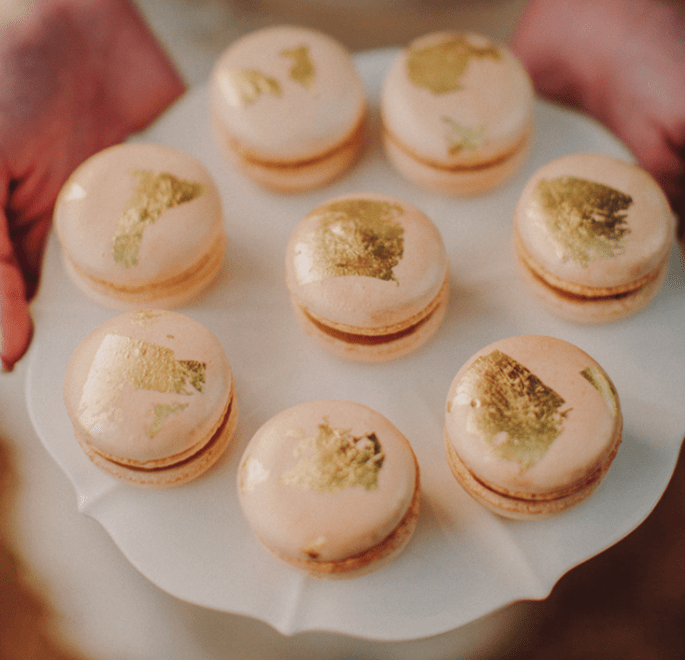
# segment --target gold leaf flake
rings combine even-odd
[[[361,199],[347,199],[333,202],[314,211],[311,215],[318,223],[318,228],[309,235],[308,239],[297,246],[296,253],[298,264],[298,280],[301,284],[336,277],[353,275],[370,277],[397,282],[393,269],[402,258],[404,247],[404,228],[397,218],[404,213],[402,206],[390,202]]]
[[[162,316],[162,314],[153,310],[142,310],[135,312],[131,313],[131,323],[139,325],[142,327],[146,327],[150,326],[155,323],[158,318]]]
[[[282,51],[281,55],[293,59],[293,64],[290,70],[290,78],[301,84],[308,89],[312,89],[315,77],[315,68],[313,63],[307,46],[302,45],[298,47]]]
[[[569,410],[561,410],[565,403],[564,399],[520,363],[498,350],[477,358],[469,367],[458,384],[455,396],[448,404],[448,412],[460,405],[471,406],[466,427],[468,431],[479,436],[497,459],[518,461],[523,472],[541,460],[560,432]]]
[[[574,261],[586,267],[594,260],[612,258],[624,252],[623,240],[630,232],[627,221],[627,210],[633,201],[630,196],[603,184],[570,176],[550,180],[540,179],[533,192],[529,207],[529,212],[537,226],[553,240],[560,259]]]
[[[248,106],[257,101],[262,95],[267,94],[277,97],[282,97],[281,86],[277,80],[257,70],[248,70],[233,70],[225,72],[222,82],[223,90],[229,104],[234,107]]]
[[[188,404],[175,403],[173,404],[157,404],[153,406],[152,413],[154,417],[154,421],[152,425],[145,429],[146,434],[152,439],[161,429],[165,421],[172,415],[180,413],[186,408]]]
[[[501,58],[500,53],[496,47],[492,45],[482,47],[472,46],[464,36],[454,36],[430,46],[410,48],[406,64],[408,77],[415,86],[427,89],[434,94],[445,94],[461,89],[461,80],[467,69],[470,60],[475,57],[482,58],[488,57],[497,60]]]
[[[370,491],[377,489],[378,474],[381,469],[385,455],[377,436],[372,432],[360,437],[354,437],[349,430],[332,428],[325,417],[323,423],[319,424],[317,436],[311,437],[303,437],[298,443],[295,449],[295,454],[299,459],[295,466],[281,476],[280,483],[286,485],[309,489],[324,493],[334,493],[353,486],[360,486]]]
[[[486,129],[484,125],[472,128],[463,126],[448,117],[442,117],[448,128],[447,143],[448,141],[448,154],[455,155],[463,151],[474,151],[480,148],[487,142],[485,134]]]
[[[580,374],[593,385],[604,399],[612,412],[612,416],[617,417],[619,410],[619,401],[618,394],[613,383],[606,373],[599,367],[592,365],[583,370]]]
[[[165,210],[190,202],[205,192],[204,186],[199,183],[182,180],[169,173],[158,173],[145,170],[131,172],[137,181],[131,197],[128,201],[117,223],[113,239],[113,257],[116,264],[123,267],[131,267],[138,263],[139,250],[142,242],[144,230],[146,226],[157,221]]]
[[[148,342],[120,335],[109,334],[102,341],[93,360],[82,392],[79,415],[86,428],[94,427],[103,421],[120,419],[122,412],[114,406],[125,386],[137,390],[148,390],[166,394],[189,396],[204,391],[206,364],[196,360],[176,360],[174,350]]]

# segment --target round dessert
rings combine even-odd
[[[430,338],[443,320],[448,298],[449,264],[440,233],[427,216],[414,206],[390,196],[372,193],[338,196],[311,211],[296,227],[289,240],[286,252],[286,279],[297,317],[304,330],[323,346],[336,355],[358,361],[373,362],[398,358],[417,348]]]
[[[161,310],[145,310],[121,314],[100,325],[83,339],[69,360],[64,381],[64,396],[67,412],[73,425],[76,439],[93,462],[115,476],[137,485],[156,487],[179,485],[197,477],[211,467],[225,451],[235,431],[237,414],[232,373],[229,362],[217,338],[201,324],[179,313]]]
[[[202,164],[187,154],[168,147],[149,143],[126,143],[107,148],[88,159],[73,172],[61,190],[54,209],[54,221],[67,270],[78,287],[100,304],[116,309],[133,310],[146,306],[167,308],[179,305],[199,294],[217,274],[222,264],[226,245],[220,197],[211,176]]]
[[[384,144],[389,161],[405,179],[431,190],[446,194],[465,195],[485,192],[502,183],[516,172],[528,156],[533,123],[534,97],[532,84],[523,66],[509,49],[477,34],[447,31],[428,34],[415,40],[402,50],[389,70],[383,83],[380,102]]]
[[[650,302],[658,292],[667,274],[669,256],[675,233],[675,220],[666,196],[653,178],[640,167],[606,155],[583,153],[565,156],[548,163],[537,171],[523,189],[514,215],[514,237],[516,258],[519,274],[531,292],[548,308],[563,318],[579,322],[596,323],[618,320],[638,311]]]
[[[337,41],[319,31],[293,26],[275,26],[252,32],[230,45],[217,61],[210,78],[209,97],[214,126],[229,159],[248,175],[265,187],[286,192],[296,192],[320,186],[337,177],[351,165],[362,145],[366,110],[366,93],[349,52]]]
[[[279,413],[263,425],[251,439],[240,461],[238,473],[238,486],[241,508],[256,536],[266,548],[289,565],[315,576],[330,578],[358,576],[380,567],[396,556],[406,545],[416,526],[419,513],[420,487],[419,467],[409,443],[402,433],[379,413],[363,405],[346,401],[324,400],[300,404]]]
[[[535,335],[525,335],[509,338],[490,344],[471,357],[457,373],[449,389],[446,406],[445,441],[447,460],[456,479],[474,499],[502,516],[519,519],[543,518],[558,514],[590,496],[605,476],[621,442],[622,416],[618,395],[612,382],[600,365],[580,348],[557,338]]]

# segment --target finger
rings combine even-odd
[[[16,266],[5,262],[0,262],[0,354],[2,361],[2,372],[12,371],[15,363],[22,357],[28,347],[32,332],[32,325],[26,300],[24,284],[20,271]]]
[[[26,296],[25,286],[22,274],[14,256],[13,248],[10,240],[6,216],[3,210],[0,210],[0,354],[3,372],[11,371],[14,365],[26,351],[31,337],[32,327]]]

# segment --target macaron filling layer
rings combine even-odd
[[[247,164],[262,168],[276,171],[297,169],[315,166],[329,160],[333,159],[347,151],[353,150],[355,153],[363,136],[365,124],[365,113],[360,118],[358,124],[348,137],[325,151],[317,154],[313,154],[307,158],[299,158],[295,160],[280,160],[270,159],[258,156],[243,147],[239,141],[230,135],[228,131],[222,127],[217,128],[223,132],[228,146],[237,157],[241,159]]]
[[[383,131],[384,137],[408,157],[426,167],[454,174],[465,173],[476,173],[498,167],[514,158],[528,147],[531,138],[532,130],[528,129],[520,139],[511,149],[494,158],[490,158],[481,162],[467,163],[450,163],[428,158],[419,154],[404,143],[386,127]]]
[[[195,284],[199,287],[203,285],[216,274],[220,267],[224,256],[227,240],[225,236],[219,236],[205,255],[191,267],[178,274],[166,279],[155,282],[136,284],[124,284],[93,276],[87,273],[65,255],[67,266],[83,283],[106,295],[111,295],[126,301],[134,303],[144,303],[158,300],[164,297],[180,295],[190,291],[189,287]]]
[[[233,407],[233,385],[230,394],[223,412],[215,427],[209,435],[184,451],[168,457],[144,461],[140,461],[114,455],[104,451],[88,440],[85,435],[77,434],[79,442],[107,461],[128,469],[147,472],[178,467],[185,463],[190,462],[198,458],[200,454],[210,450],[212,446],[218,444],[226,432],[232,430],[229,425],[232,421]]]
[[[399,323],[389,327],[375,328],[364,328],[363,333],[357,328],[334,323],[318,317],[310,312],[297,300],[298,307],[305,316],[317,329],[333,338],[348,344],[371,345],[378,345],[387,344],[411,336],[424,326],[440,309],[446,300],[448,293],[447,277],[437,296],[425,310],[409,319],[404,323]]]
[[[614,300],[628,297],[640,291],[655,281],[667,266],[670,252],[665,255],[661,262],[655,269],[636,280],[621,285],[605,287],[583,285],[565,281],[555,276],[537,263],[528,252],[517,234],[515,240],[517,254],[522,264],[538,282],[563,297],[580,301],[585,300],[599,300],[603,299]]]

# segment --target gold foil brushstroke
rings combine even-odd
[[[117,223],[113,239],[113,257],[116,264],[126,268],[137,265],[145,227],[157,221],[164,211],[192,201],[205,192],[205,187],[200,183],[182,180],[169,173],[163,172],[159,173],[145,170],[131,172],[137,180],[134,190]]]
[[[405,211],[399,204],[385,201],[358,199],[336,201],[315,210],[309,217],[314,219],[319,226],[296,248],[297,260],[303,265],[298,270],[298,280],[300,284],[313,282],[335,277],[355,275],[375,278],[387,281],[397,281],[393,271],[403,257],[404,249],[404,227],[398,219]]]
[[[222,81],[223,90],[229,105],[237,108],[251,105],[259,99],[262,95],[267,94],[280,98],[282,94],[280,83],[275,79],[257,70],[244,69],[246,70],[230,70],[225,72]]]
[[[490,45],[482,47],[474,46],[463,36],[455,36],[428,46],[409,48],[406,64],[407,75],[412,84],[418,87],[424,88],[437,95],[445,94],[462,89],[461,80],[465,73],[472,58],[490,58],[496,60],[502,59],[499,51],[494,45]]]
[[[467,431],[479,436],[497,459],[517,461],[524,472],[541,460],[559,434],[569,410],[562,410],[565,400],[523,365],[499,350],[494,351],[476,359],[467,370],[458,384],[455,396],[448,404],[448,412],[458,405],[470,406],[467,423]]]
[[[596,366],[590,365],[580,373],[600,394],[603,398],[612,412],[612,416],[615,417],[618,415],[620,407],[618,393],[613,383],[604,370]]]
[[[145,432],[150,438],[154,438],[161,429],[166,420],[171,416],[180,413],[186,408],[188,404],[175,403],[173,404],[155,404],[152,409],[152,414],[154,418],[152,425],[146,428]]]
[[[448,153],[453,156],[465,151],[475,151],[486,144],[486,127],[482,125],[473,128],[463,126],[448,117],[442,117],[443,121],[446,125],[448,131],[447,135]]]
[[[282,56],[288,57],[293,60],[293,64],[290,70],[290,78],[310,90],[313,89],[316,71],[307,46],[302,45],[291,49],[287,49],[281,52]]]
[[[326,417],[322,423],[318,425],[318,434],[310,438],[296,431],[290,432],[289,437],[301,437],[295,449],[295,454],[299,459],[292,469],[282,474],[278,483],[312,490],[323,493],[335,493],[350,487],[359,486],[371,492],[378,488],[378,478],[385,456],[382,446],[375,433],[372,432],[360,437],[354,437],[348,429],[339,429],[331,427]]]
[[[565,261],[571,260],[585,267],[598,259],[609,259],[624,253],[624,238],[631,233],[627,221],[628,209],[633,202],[630,196],[603,184],[570,176],[565,176],[549,180],[543,179],[538,182],[531,197],[529,212],[537,226],[553,240],[559,257]]]

